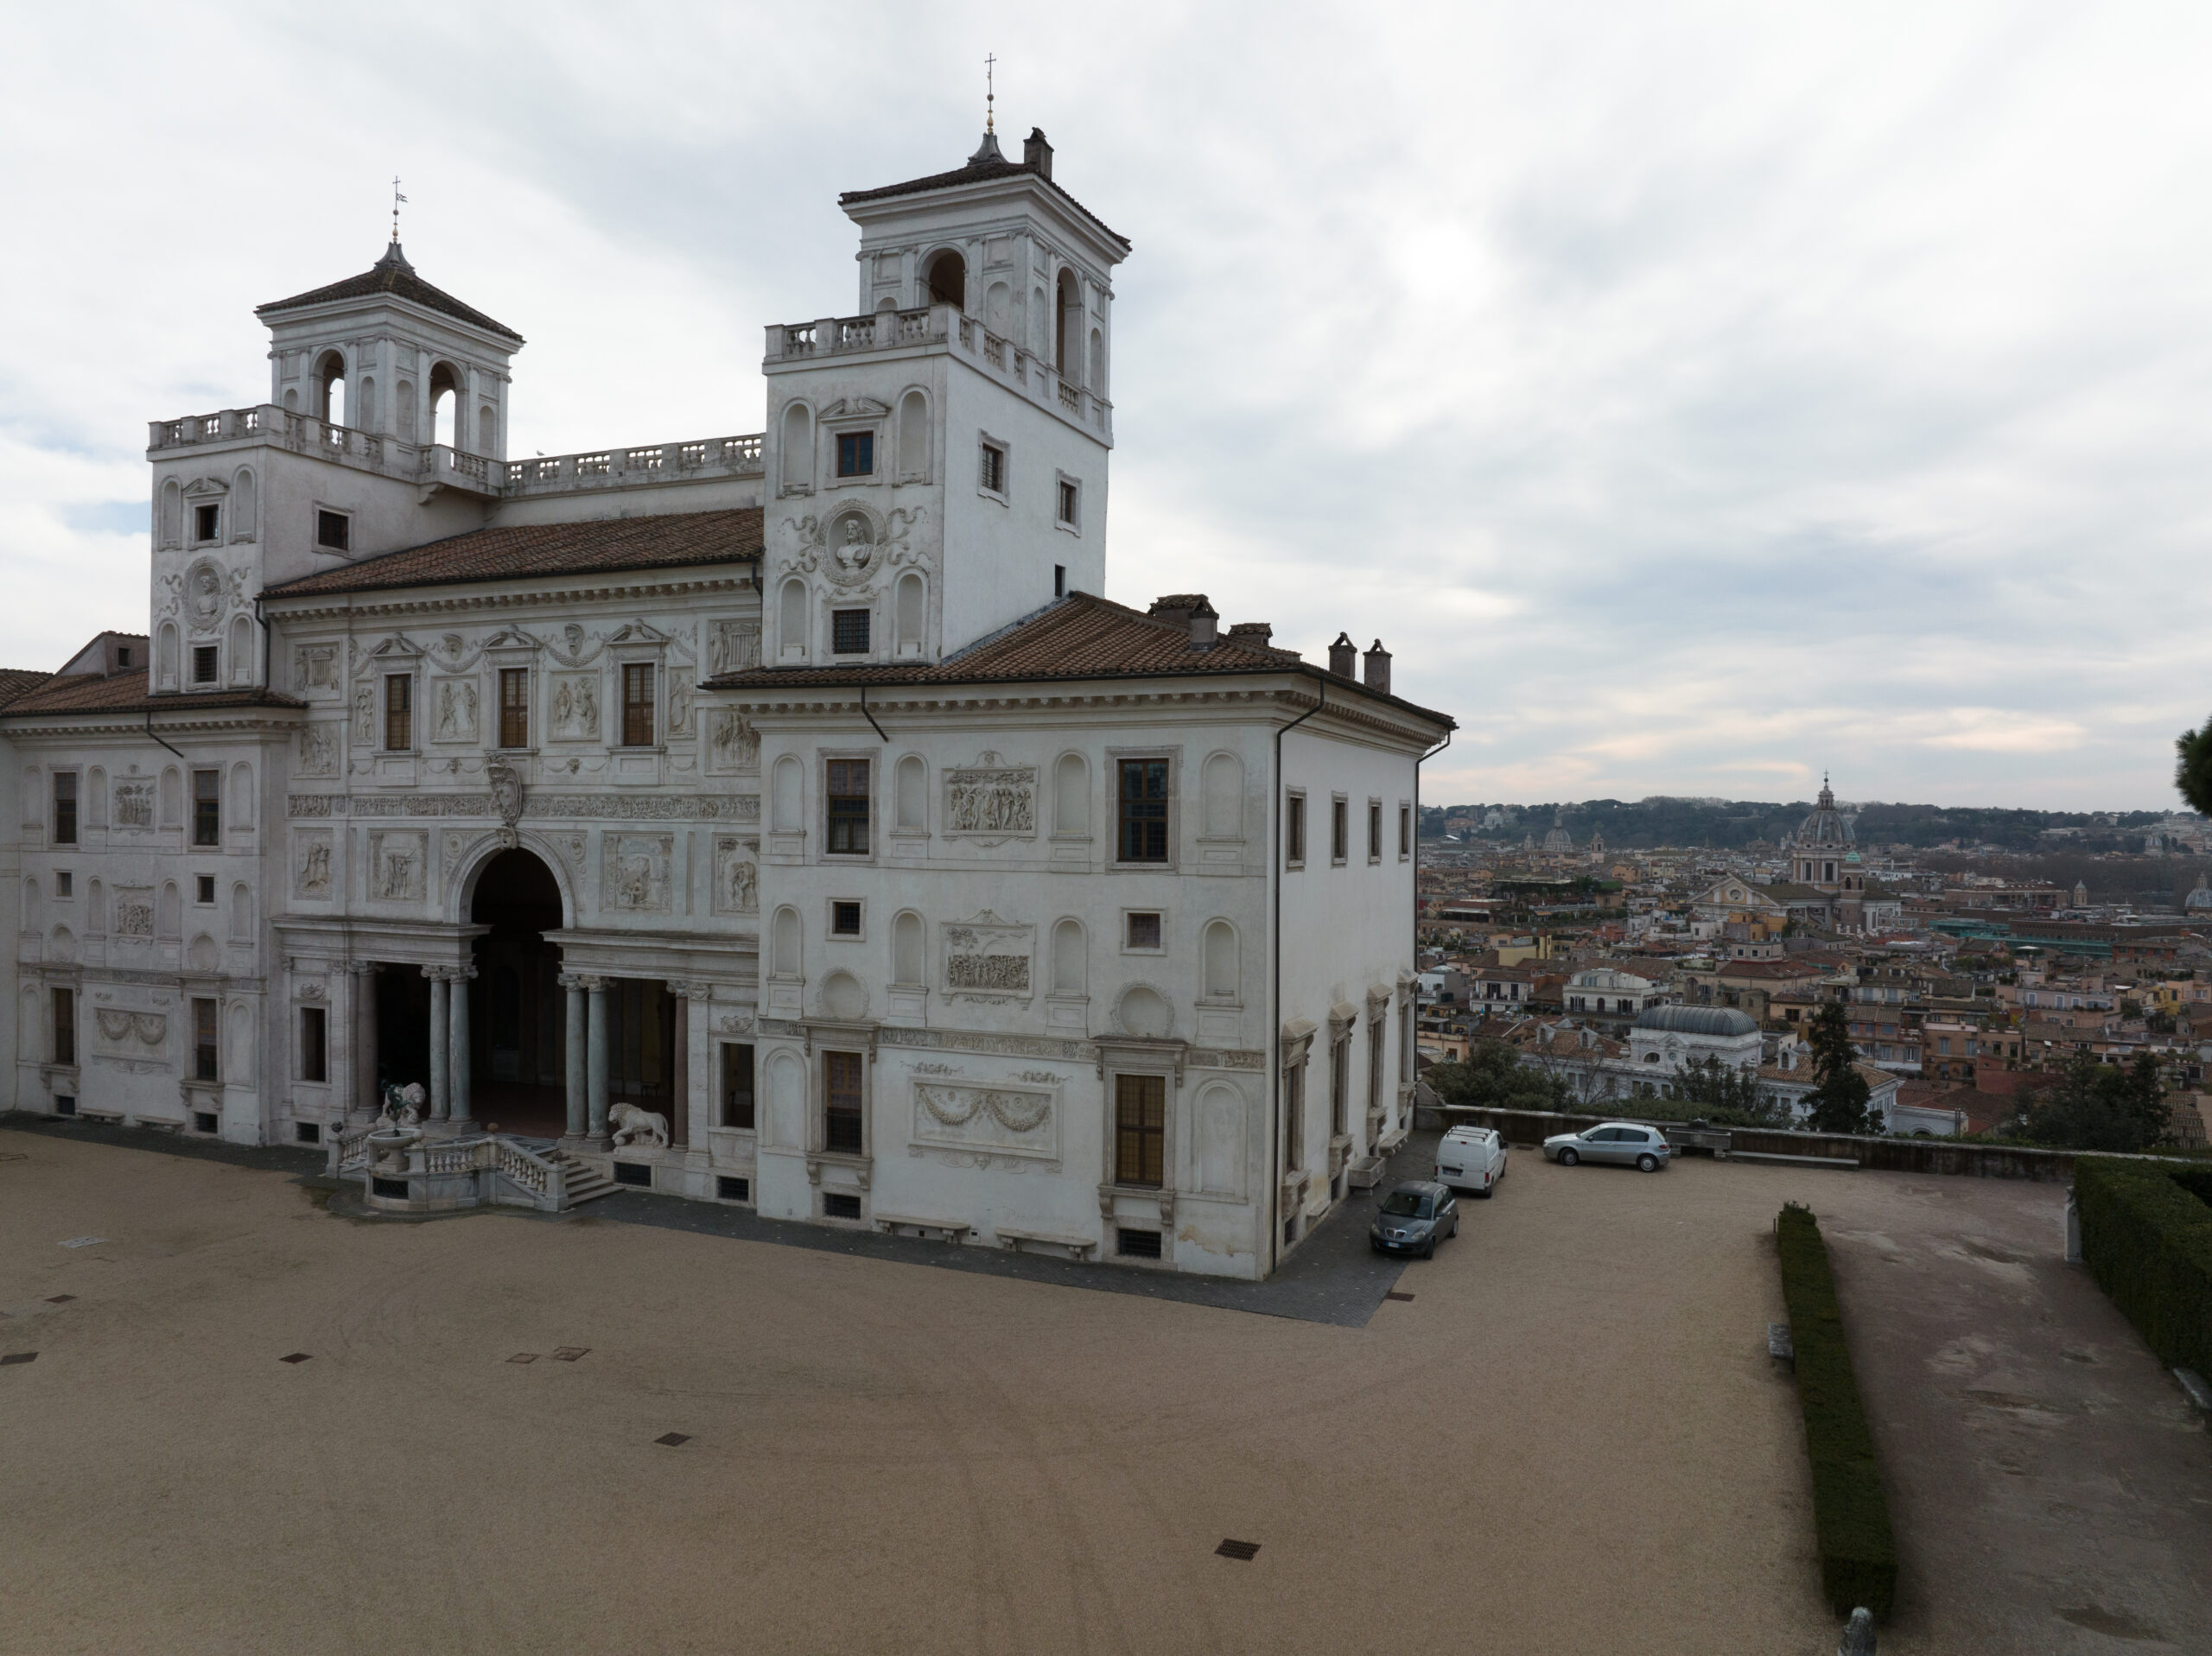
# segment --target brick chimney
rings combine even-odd
[[[1346,633],[1341,632],[1329,647],[1329,670],[1332,674],[1348,678],[1355,677],[1357,649]]]
[[[1046,181],[1051,180],[1053,150],[1039,127],[1033,127],[1024,143],[1024,162]]]
[[[1228,628],[1226,637],[1230,643],[1249,648],[1262,650],[1271,650],[1272,625],[1262,622],[1234,624]]]
[[[1363,660],[1363,682],[1367,687],[1384,695],[1390,694],[1390,654],[1383,649],[1378,638],[1365,654]]]
[[[1195,604],[1188,612],[1189,639],[1192,649],[1211,650],[1217,641],[1217,614],[1204,594],[1198,594]]]

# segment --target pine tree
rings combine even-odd
[[[2212,718],[2208,718],[2201,728],[2186,732],[2176,743],[2178,758],[2175,784],[2188,804],[2199,813],[2212,816]]]
[[[1881,1132],[1880,1118],[1870,1108],[1871,1090],[1865,1076],[1858,1071],[1845,1006],[1838,1001],[1823,1005],[1810,1022],[1808,1041],[1817,1085],[1808,1099],[1808,1126],[1815,1131],[1853,1134]]]

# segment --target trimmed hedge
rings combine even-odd
[[[2145,1164],[2085,1158],[2076,1164],[2074,1187],[2085,1262],[2099,1284],[2164,1364],[2212,1374],[2212,1172]]]
[[[1851,1367],[1828,1253],[1812,1211],[1794,1202],[1784,1207],[1777,1221],[1777,1238],[1795,1355],[1795,1372],[1812,1474],[1815,1522],[1824,1593],[1837,1614],[1846,1615],[1862,1604],[1880,1619],[1887,1616],[1894,1598],[1897,1566],[1895,1543],[1872,1436]]]

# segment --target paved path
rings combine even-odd
[[[1842,1173],[1800,1180],[1831,1244],[1857,1369],[1866,1396],[1905,1552],[1897,1617],[1881,1639],[1884,1653],[2081,1653],[2166,1648],[2212,1653],[2212,1440],[2179,1390],[2083,1269],[2063,1261],[2063,1188],[2005,1181]]]

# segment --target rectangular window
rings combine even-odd
[[[193,843],[198,847],[213,847],[220,844],[220,822],[219,772],[213,770],[200,770],[193,773],[194,790]]]
[[[869,762],[866,760],[834,760],[828,762],[827,825],[828,850],[834,854],[866,855],[869,851]]]
[[[214,504],[201,504],[195,507],[195,539],[202,542],[212,542],[219,538],[220,506]]]
[[[857,901],[836,901],[832,904],[832,933],[836,936],[858,937],[862,935],[861,904]]]
[[[1054,568],[1054,598],[1065,598],[1067,591],[1065,566],[1055,564]]]
[[[346,513],[319,509],[317,512],[317,545],[324,549],[343,552],[350,549],[350,517]]]
[[[1382,809],[1379,801],[1370,801],[1368,805],[1367,818],[1367,855],[1370,862],[1379,862],[1382,857]]]
[[[1118,855],[1123,862],[1166,862],[1168,859],[1169,763],[1164,759],[1125,759],[1120,762]]]
[[[1058,484],[1057,512],[1058,523],[1071,527],[1077,527],[1079,523],[1079,489],[1076,483],[1063,479]]]
[[[51,989],[51,1005],[53,1022],[53,1063],[61,1065],[73,1065],[77,1063],[76,1033],[73,991],[65,987]]]
[[[985,442],[980,449],[979,485],[982,489],[993,493],[1004,494],[1006,486],[1007,456],[1004,448]]]
[[[200,905],[212,905],[215,903],[216,884],[215,878],[211,875],[202,874],[196,877],[195,900]]]
[[[68,898],[73,896],[73,874],[68,871],[57,871],[55,877],[57,898]]]
[[[1162,917],[1159,912],[1132,912],[1127,915],[1126,947],[1131,949],[1155,950],[1161,948]]]
[[[725,1127],[751,1131],[755,1128],[754,1047],[748,1044],[724,1044],[721,1047],[721,1125]]]
[[[861,1200],[857,1195],[825,1192],[823,1197],[823,1217],[844,1220],[859,1220],[861,1216]]]
[[[193,682],[196,683],[215,683],[219,677],[219,650],[216,645],[200,645],[193,649]]]
[[[72,845],[78,842],[78,775],[73,772],[59,772],[53,777],[54,844]]]
[[[505,748],[524,748],[529,746],[529,669],[502,669],[499,675],[499,746]]]
[[[653,721],[654,669],[651,663],[632,663],[623,666],[623,746],[635,747],[654,746]]]
[[[1157,1229],[1116,1228],[1117,1253],[1122,1257],[1151,1259],[1162,1258],[1162,1234]]]
[[[1160,1075],[1116,1075],[1116,1182],[1122,1184],[1158,1187],[1163,1184],[1165,1078]]]
[[[1409,859],[1412,848],[1412,812],[1410,805],[1401,803],[1398,813],[1398,855],[1401,860]]]
[[[1342,864],[1347,861],[1349,837],[1348,821],[1348,801],[1339,797],[1332,801],[1331,853],[1332,863]]]
[[[1342,1137],[1347,1134],[1349,1079],[1350,1040],[1348,1037],[1332,1044],[1330,1054],[1330,1101],[1331,1131],[1333,1137]]]
[[[326,1082],[327,1079],[327,1012],[325,1007],[308,1006],[300,1008],[301,1080],[309,1082]]]
[[[219,1081],[219,1002],[213,999],[194,999],[192,1002],[194,1052],[194,1078],[201,1082]]]
[[[874,473],[872,432],[839,434],[837,437],[837,474],[841,477],[870,476]]]
[[[832,648],[835,654],[866,654],[870,649],[870,611],[865,608],[833,610]]]
[[[385,749],[388,752],[407,752],[412,747],[412,676],[404,674],[386,676],[385,680]]]
[[[1287,797],[1285,829],[1286,859],[1291,866],[1302,866],[1306,857],[1306,796],[1301,793],[1292,793]]]
[[[1283,1075],[1284,1120],[1282,1139],[1284,1156],[1283,1171],[1296,1172],[1301,1170],[1304,1161],[1304,1131],[1305,1115],[1304,1095],[1305,1065],[1301,1063],[1285,1069]]]
[[[863,1152],[862,1057],[859,1053],[829,1052],[825,1054],[825,1090],[824,1146],[826,1150],[859,1154]]]

